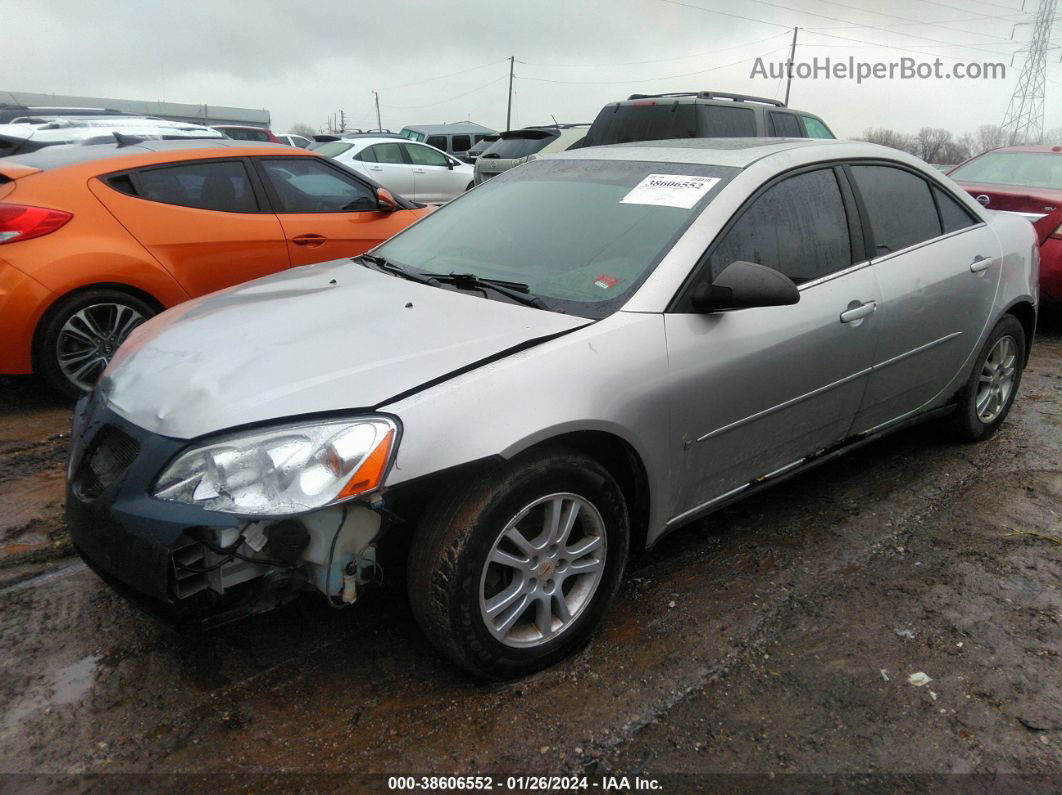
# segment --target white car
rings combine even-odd
[[[221,133],[206,126],[149,117],[116,116],[100,117],[80,117],[56,118],[43,122],[0,124],[0,156],[10,156],[29,153],[48,146],[74,144],[116,143],[115,133],[131,138],[155,140],[175,140],[195,138],[225,139]]]
[[[310,139],[300,135],[294,134],[281,134],[277,133],[276,137],[284,144],[299,148],[309,148],[313,141]]]
[[[330,157],[363,174],[393,192],[422,203],[441,203],[449,201],[473,186],[474,172],[473,167],[432,146],[391,136],[366,135],[349,137],[320,144],[313,150],[322,155]]]

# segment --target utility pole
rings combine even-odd
[[[1051,31],[1058,0],[1040,0],[1031,41],[1022,51],[1026,57],[1017,85],[1009,103],[1002,126],[1007,145],[1040,143],[1043,139],[1045,106],[1047,52],[1051,48]]]
[[[345,112],[342,110],[340,110],[340,133],[345,132],[346,128],[345,119]]]
[[[512,94],[512,90],[514,71],[514,66],[515,56],[511,56],[510,60],[509,89],[508,96],[506,131],[511,130],[511,116]]]
[[[787,79],[784,104],[788,107],[789,103],[791,82],[792,80],[796,44],[799,27],[794,27],[790,54],[787,66]]]
[[[382,126],[380,112],[378,92],[374,90],[372,92],[375,98],[375,106],[377,122],[377,130],[383,130]]]

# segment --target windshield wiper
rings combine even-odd
[[[429,285],[437,285],[437,280],[430,275],[420,273],[410,269],[405,268],[380,256],[371,254],[362,254],[355,258],[371,264],[380,270],[393,275],[398,276],[417,283]]]
[[[541,309],[547,308],[546,303],[539,297],[531,294],[528,284],[488,278],[482,278],[470,273],[428,274],[423,275],[440,282],[452,284],[460,288],[468,287],[492,290],[511,299],[515,302]]]

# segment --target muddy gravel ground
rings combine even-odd
[[[609,785],[608,774],[656,779],[665,790],[734,789],[970,789],[1041,791],[1062,787],[1062,546],[1062,330],[1041,331],[1014,410],[994,439],[974,447],[949,444],[932,424],[904,431],[673,534],[635,562],[602,631],[582,654],[530,679],[500,686],[473,682],[437,656],[418,632],[397,579],[349,610],[335,611],[313,597],[205,636],[180,638],[140,616],[75,559],[64,534],[61,500],[70,407],[27,378],[0,381],[0,772],[0,787],[79,790],[104,786],[127,789],[387,789],[387,775],[494,774],[496,789],[508,775],[586,774],[590,790]]]

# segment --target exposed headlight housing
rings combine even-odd
[[[383,415],[342,420],[310,422],[244,431],[219,437],[185,450],[168,465],[154,486],[154,498],[194,505],[215,511],[260,516],[293,515],[372,492],[381,485],[397,448],[398,426],[394,420]]]

